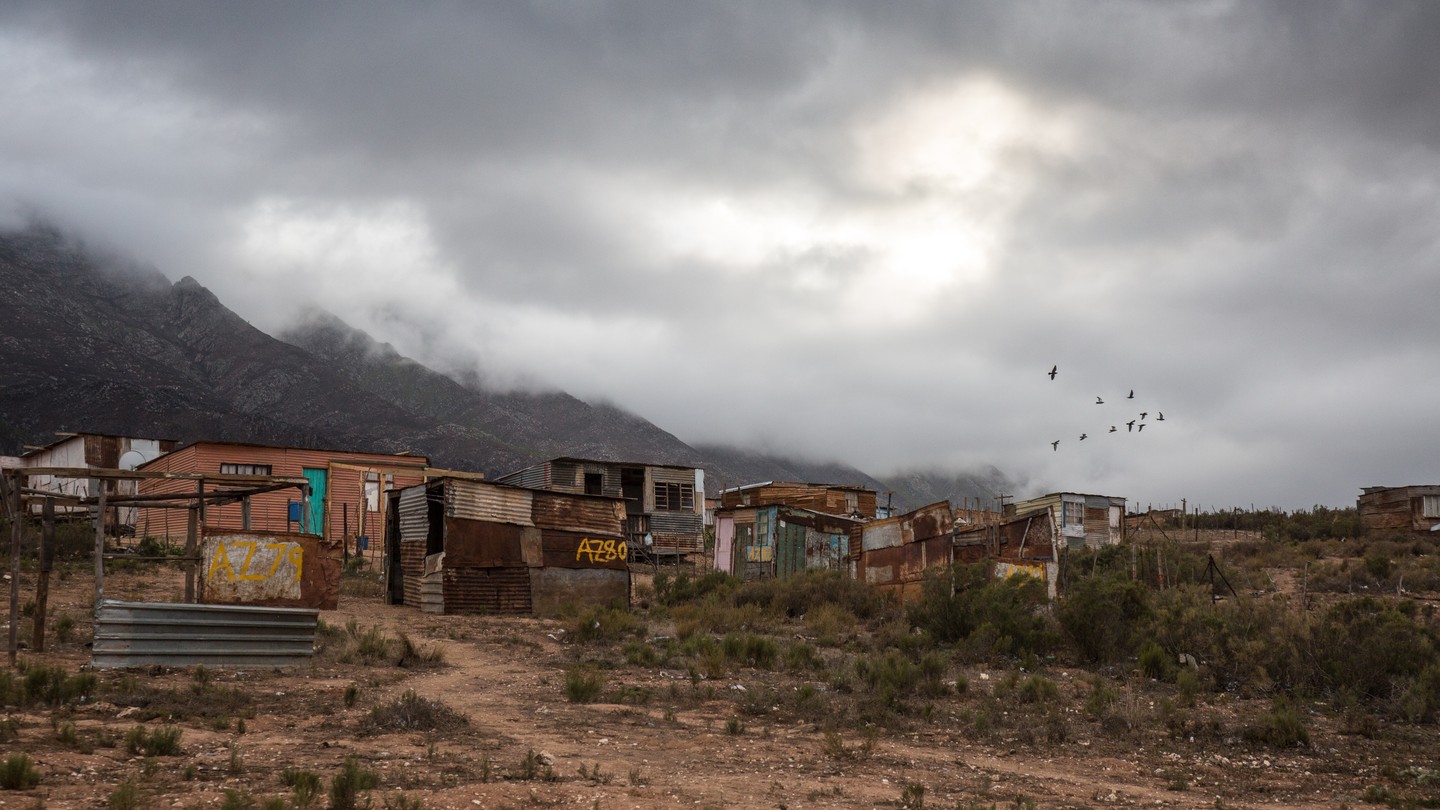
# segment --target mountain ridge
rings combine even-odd
[[[55,431],[80,431],[388,452],[419,451],[440,466],[499,475],[557,456],[697,466],[706,471],[709,491],[768,479],[862,485],[893,496],[897,506],[910,508],[943,499],[994,493],[1012,485],[993,467],[982,477],[942,473],[909,473],[888,483],[847,464],[796,459],[769,452],[716,444],[691,445],[635,414],[608,404],[590,404],[564,392],[489,391],[476,375],[464,382],[420,364],[322,309],[275,337],[255,328],[189,274],[172,283],[158,271],[100,255],[50,226],[0,233],[0,287],[10,291],[0,305],[0,453],[18,452],[23,444],[44,444]],[[976,491],[937,494],[960,485]]]

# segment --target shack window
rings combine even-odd
[[[584,478],[584,492],[588,495],[603,495],[603,473],[585,473]]]
[[[694,511],[694,486],[690,484],[666,483],[656,483],[654,487],[655,493],[655,511]]]
[[[365,490],[366,510],[370,512],[379,512],[379,498],[381,487],[381,481],[379,475],[373,472],[366,472],[364,488]],[[384,488],[387,492],[393,488],[393,475],[386,474],[384,478]]]
[[[272,465],[250,464],[220,463],[220,474],[246,475],[267,476],[272,475]]]
[[[1423,495],[1422,516],[1426,518],[1440,518],[1440,495]]]

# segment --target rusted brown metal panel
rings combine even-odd
[[[526,614],[532,611],[530,569],[526,567],[492,568],[447,567],[442,572],[445,614]]]
[[[446,479],[445,484],[446,516],[487,522],[506,523],[523,526],[533,525],[533,491],[507,486],[502,486],[486,482],[455,479]]]
[[[618,603],[628,605],[630,586],[630,573],[628,569],[600,568],[572,568],[548,567],[531,571],[532,609],[536,614],[549,615],[560,613],[568,607],[603,605]]]
[[[525,560],[521,541],[523,528],[517,525],[448,517],[444,519],[445,537],[446,566],[483,568],[524,566]]]
[[[601,535],[541,529],[541,538],[544,568],[598,569],[627,569],[627,548],[623,538],[618,535],[605,536]]]
[[[340,586],[340,563],[338,550],[326,546],[315,536],[292,533],[268,533],[207,529],[203,540],[204,602],[208,604],[242,604],[282,607],[302,607],[329,610],[337,610]]]
[[[553,529],[618,536],[624,535],[625,507],[622,500],[549,492],[534,492],[533,497],[533,524],[543,529]]]
[[[422,602],[422,581],[426,551],[426,544],[422,541],[400,541],[400,566],[403,583],[403,603],[408,606],[419,607]]]

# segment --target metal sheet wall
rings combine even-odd
[[[470,614],[485,613],[508,614],[526,614],[532,611],[530,569],[525,567],[491,568],[471,568],[446,567],[442,571],[445,614]]]
[[[622,500],[572,495],[567,493],[535,492],[532,498],[532,513],[534,525],[544,529],[555,529],[604,535],[608,537],[619,537],[624,534],[625,520],[625,504]]]
[[[604,605],[616,602],[628,604],[630,588],[630,574],[628,569],[593,569],[542,568],[531,570],[532,596],[532,610],[538,614],[557,614],[572,606]]]
[[[404,489],[400,492],[398,505],[400,534],[400,540],[425,543],[429,529],[427,494],[427,486],[419,485]]]
[[[394,488],[403,488],[424,482],[423,468],[427,462],[423,457],[200,442],[170,452],[141,467],[144,471],[156,471],[218,474],[223,463],[270,465],[272,475],[299,477],[305,468],[328,471],[323,513],[325,538],[335,543],[343,539],[347,513],[350,533],[358,533],[360,515],[365,506],[360,470],[332,469],[332,462],[408,470],[393,473]],[[256,495],[250,499],[251,528],[258,531],[299,531],[299,524],[288,521],[288,501],[301,499],[299,489],[289,489]],[[184,509],[139,508],[135,521],[136,534],[184,540],[187,520]],[[237,503],[219,507],[206,507],[206,525],[214,528],[243,529],[242,505]],[[140,494],[152,494],[196,491],[194,481],[148,480],[139,483]],[[367,512],[371,522],[365,531],[376,540],[384,533],[376,512]]]
[[[445,484],[446,516],[451,517],[528,526],[533,525],[533,499],[530,491],[513,487],[500,486],[486,482],[452,479],[446,479]]]

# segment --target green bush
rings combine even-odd
[[[1246,728],[1244,732],[1246,739],[1252,742],[1263,743],[1277,748],[1308,747],[1310,743],[1309,733],[1299,712],[1288,699],[1283,696],[1275,700],[1272,710],[1261,716],[1257,723]]]
[[[1049,654],[1056,637],[1043,608],[1048,602],[1045,583],[1030,577],[1012,577],[1002,580],[991,578],[987,565],[977,564],[949,569],[937,569],[927,575],[919,602],[909,607],[909,625],[920,628],[928,639],[942,643],[964,642],[975,657],[1038,655]]]
[[[865,692],[878,699],[881,704],[888,708],[898,708],[904,699],[914,693],[922,681],[923,675],[920,667],[906,656],[894,650],[888,650],[883,654],[872,659],[856,658],[854,664],[855,674]]]
[[[281,780],[284,785],[291,789],[293,802],[296,808],[302,809],[309,806],[320,793],[322,782],[319,775],[311,771],[293,768],[286,768],[281,773]]]
[[[577,666],[566,670],[564,692],[567,699],[573,703],[591,703],[602,693],[605,681],[603,674],[595,668],[587,666]]]
[[[1138,665],[1141,673],[1147,677],[1159,680],[1169,680],[1174,667],[1169,656],[1162,647],[1153,641],[1148,641],[1141,647],[1138,656]]]
[[[133,779],[128,779],[117,786],[108,798],[108,810],[140,810],[143,805],[140,787]]]
[[[175,756],[181,753],[180,740],[184,730],[175,726],[163,726],[152,731],[142,724],[134,727],[125,735],[126,750],[132,756]]]
[[[1065,635],[1081,659],[1095,663],[1109,663],[1121,660],[1135,650],[1135,640],[1151,614],[1150,591],[1143,585],[1118,574],[1108,574],[1082,578],[1072,584],[1057,609],[1057,618]]]
[[[0,789],[9,790],[26,790],[35,786],[40,782],[41,774],[25,753],[11,754],[0,766]]]
[[[375,788],[379,782],[378,774],[361,767],[357,758],[352,755],[345,758],[341,771],[332,778],[330,792],[330,810],[357,810],[359,793]]]
[[[646,622],[641,618],[627,609],[616,607],[592,607],[579,615],[572,626],[572,635],[577,641],[585,643],[616,643],[626,638],[643,638],[647,632]]]
[[[770,637],[745,633],[729,633],[721,640],[721,648],[727,660],[736,662],[744,665],[762,669],[771,669],[779,656],[779,645]]]

